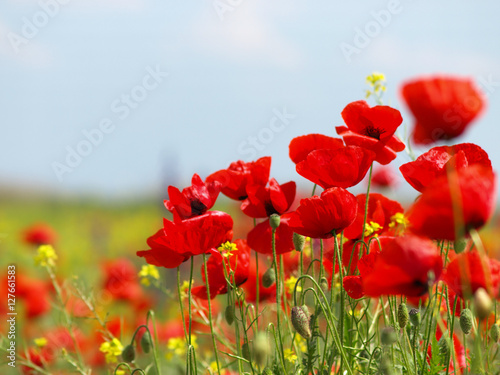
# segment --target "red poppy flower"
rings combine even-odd
[[[496,181],[495,174],[489,169],[479,165],[473,166],[455,171],[445,176],[438,178],[425,189],[423,193],[409,210],[408,217],[411,224],[411,231],[435,239],[445,239],[452,240],[463,237],[472,229],[477,229],[483,226],[489,219],[493,213],[496,199]]]
[[[43,315],[47,313],[51,310],[51,290],[52,286],[51,283],[41,280],[30,278],[21,273],[16,274],[16,295],[24,305],[25,312],[28,318],[35,318]],[[5,286],[5,296],[7,293],[6,287],[7,285],[7,277],[2,284]]]
[[[337,133],[342,136],[346,145],[358,146],[373,151],[376,155],[375,160],[384,165],[389,163],[397,157],[396,153],[404,150],[405,146],[394,134],[397,129],[402,122],[402,118],[399,111],[388,106],[381,106],[369,107],[366,101],[361,100],[348,104],[342,112],[342,116],[347,126],[342,126],[336,127]]]
[[[56,241],[57,236],[54,230],[48,225],[44,223],[39,223],[31,226],[25,229],[23,233],[23,238],[26,243],[38,246],[46,244],[50,244],[53,245]]]
[[[133,263],[129,260],[121,257],[120,259],[112,260],[105,263],[103,265],[104,276],[103,289],[111,294],[114,299],[119,300],[127,301],[135,303],[144,298],[143,291],[138,281],[137,271]]]
[[[192,186],[184,188],[181,193],[179,189],[173,186],[169,186],[168,189],[169,200],[165,200],[164,203],[167,209],[180,219],[185,219],[204,214],[214,205],[222,186],[219,182],[215,181],[207,183],[204,183],[198,175],[194,174],[192,178]]]
[[[416,122],[412,136],[415,144],[428,144],[443,140],[452,139],[462,134],[468,126],[481,112],[486,105],[482,94],[470,79],[453,77],[430,77],[417,79],[403,84],[401,91],[402,97],[413,114]]]
[[[211,255],[207,262],[207,271],[209,283],[210,299],[213,299],[217,294],[227,294],[227,282],[224,273],[225,266],[227,277],[238,286],[242,284],[248,279],[250,262],[250,249],[245,240],[236,240],[235,243],[237,249],[225,258],[225,254],[215,250],[211,251]],[[199,298],[207,299],[207,294],[206,285],[192,288],[192,294]],[[201,273],[203,281],[206,284],[204,265],[201,266]],[[233,278],[229,277],[231,271],[235,272]]]
[[[393,220],[393,216],[398,213],[402,213],[405,211],[399,202],[388,199],[384,195],[377,193],[372,193],[369,195],[368,208],[368,213],[366,221],[367,225],[371,226],[374,231],[373,234],[382,235],[390,229],[390,225]],[[344,237],[351,239],[359,239],[362,237],[363,231],[367,232],[363,227],[365,212],[366,198],[366,194],[361,194],[356,196],[357,202],[357,213],[354,222],[344,230]],[[379,226],[374,227],[373,223]]]
[[[138,257],[144,257],[149,264],[160,266],[167,268],[175,268],[190,257],[198,254],[208,253],[210,249],[216,248],[222,243],[231,239],[233,222],[231,216],[226,213],[218,211],[210,211],[205,214],[178,222],[172,222],[164,219],[164,228],[148,239],[148,244],[152,249],[137,252]]]
[[[452,171],[464,168],[473,165],[482,165],[491,170],[491,163],[486,152],[480,147],[471,143],[464,143],[451,146],[445,146],[435,147],[420,156],[414,161],[401,165],[400,170],[407,182],[419,192],[423,192],[424,188],[429,185],[437,178],[443,176]]]
[[[337,232],[341,231],[352,223],[355,217],[357,210],[357,202],[355,196],[343,188],[331,188],[324,191],[320,197],[314,196],[300,201],[300,205],[295,212],[291,212],[289,224],[291,230],[302,235],[314,238],[329,238],[333,236],[333,231]]]
[[[291,160],[296,164],[300,162],[306,158],[309,153],[316,150],[325,149],[333,149],[342,148],[344,145],[342,139],[330,137],[325,135],[319,134],[307,134],[309,135],[300,136],[293,139],[292,140],[289,145],[289,155]]]
[[[277,214],[281,215],[287,211],[294,200],[296,191],[296,186],[295,182],[291,181],[280,186],[274,178],[269,181],[269,188],[261,185],[251,185],[247,186],[247,190],[248,198],[243,201],[241,205],[242,211],[247,215],[254,218],[263,218],[268,217],[272,214]]]
[[[256,161],[247,163],[242,161],[241,160],[230,164],[229,168],[218,171],[212,174],[206,178],[206,182],[211,182],[216,181],[222,184],[221,192],[228,197],[235,200],[243,200],[247,198],[246,188],[249,184],[265,186],[269,179],[271,161],[271,157],[262,157]]]
[[[423,296],[427,292],[430,284],[434,281],[438,280],[442,271],[442,259],[436,245],[430,240],[412,235],[408,235],[404,237],[397,237],[383,244],[382,251],[373,265],[373,270],[367,276],[363,275],[363,287],[365,294],[374,297],[378,297],[382,295],[403,295],[411,297]],[[431,271],[434,275],[433,279],[428,278]]]
[[[392,168],[387,166],[382,166],[374,169],[372,173],[371,182],[371,187],[386,188],[395,188],[398,184],[398,179]]]
[[[476,251],[460,253],[454,260],[449,263],[444,273],[443,279],[453,291],[462,298],[466,298],[475,293],[480,287],[490,292],[493,296],[497,295],[500,282],[500,262],[481,255]]]
[[[348,270],[347,275],[353,275],[356,273],[360,250],[363,245],[359,243],[356,244],[356,240],[349,240],[342,245],[342,259],[343,268]],[[335,273],[338,273],[339,269],[338,261],[335,249],[335,238],[324,240],[324,257],[323,262],[325,269],[331,277],[333,269],[333,264],[335,264]]]
[[[326,189],[333,187],[339,187],[346,188],[351,187],[359,183],[365,176],[375,157],[374,152],[355,146],[348,146],[335,149],[321,149],[310,152],[307,157],[296,165],[296,170],[298,174]]]
[[[247,235],[247,243],[252,249],[259,253],[270,255],[273,255],[272,246],[272,230],[268,220],[267,220],[255,226]],[[280,216],[280,224],[275,233],[275,243],[276,253],[279,255],[294,250],[293,237],[293,230],[289,227],[289,223],[291,212]]]

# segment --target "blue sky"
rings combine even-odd
[[[495,168],[500,164],[498,119],[500,115],[500,51],[498,47],[500,3],[493,1],[374,1],[366,2],[230,0],[175,1],[167,0],[3,0],[0,4],[0,104],[1,118],[0,157],[0,181],[5,185],[23,185],[61,193],[89,193],[111,197],[132,196],[165,189],[168,183],[186,185],[194,172],[204,177],[238,159],[248,160],[267,155],[273,156],[272,173],[281,183],[290,180],[301,181],[287,155],[288,142],[295,136],[316,132],[335,136],[334,127],[342,124],[340,113],[349,102],[363,98],[364,78],[373,71],[384,72],[388,80],[387,102],[402,111],[406,126],[410,127],[413,121],[400,101],[397,88],[405,80],[429,74],[451,74],[474,77],[488,97],[488,110],[457,142],[475,142],[488,151]],[[359,49],[347,58],[341,47],[347,44]],[[359,31],[371,33],[362,46],[359,42]],[[400,154],[394,166],[409,161],[408,155]]]

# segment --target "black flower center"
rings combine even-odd
[[[369,125],[364,129],[365,133],[366,136],[380,140],[380,135],[386,131],[384,130],[382,130],[373,126],[374,125]]]
[[[206,211],[207,207],[205,204],[204,204],[199,200],[191,200],[190,204],[191,206],[191,211],[193,216],[197,216],[201,215]]]

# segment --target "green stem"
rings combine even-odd
[[[371,166],[370,166],[368,182],[366,197],[365,202],[365,206],[364,219],[363,224],[361,241],[364,241],[365,233],[365,228],[367,220],[368,211],[369,203],[369,195],[371,184],[372,172],[374,163],[372,162]]]
[[[277,325],[278,335],[280,346],[278,351],[284,364],[284,349],[281,334],[282,336],[281,327],[280,317],[281,307],[281,296],[280,292],[281,286],[281,278],[278,272],[277,261],[276,247],[275,240],[275,235],[276,229],[272,228],[272,241],[273,261],[274,269],[276,277],[276,293]]]
[[[216,364],[217,368],[217,372],[220,374],[220,368],[218,352],[215,335],[213,325],[212,313],[211,304],[211,298],[209,285],[208,270],[207,264],[206,255],[207,254],[203,253],[203,258],[205,278],[206,284],[207,298],[209,317],[209,323],[211,332],[212,340],[214,351]]]

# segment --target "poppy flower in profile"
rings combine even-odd
[[[231,199],[243,201],[248,196],[246,189],[248,185],[255,185],[266,186],[269,179],[271,161],[271,157],[263,157],[254,162],[244,162],[240,160],[232,163],[230,165],[227,169],[220,170],[210,175],[206,179],[206,183],[216,181],[222,184],[221,192]]]
[[[479,165],[474,165],[467,168],[463,168],[436,179],[429,186],[425,188],[422,194],[409,210],[408,215],[411,231],[435,239],[442,239],[453,240],[464,237],[472,229],[479,229],[487,222],[492,215],[495,207],[496,197],[496,176],[490,169]]]
[[[273,214],[281,215],[287,211],[295,199],[296,187],[295,182],[291,181],[281,185],[280,186],[274,178],[269,181],[269,186],[267,187],[260,185],[249,185],[246,189],[248,196],[242,203],[241,206],[242,211],[247,215],[254,218],[262,218],[269,217]]]
[[[491,295],[496,296],[500,285],[500,262],[494,259],[491,259],[486,256],[482,256],[476,251],[469,251],[457,255],[455,259],[449,263],[444,273],[443,279],[454,293],[463,298],[467,298],[474,294],[480,287],[490,292]]]
[[[222,187],[220,183],[216,181],[205,183],[202,181],[198,174],[194,174],[192,178],[192,186],[184,188],[181,193],[178,188],[169,185],[168,190],[169,200],[165,200],[164,203],[167,209],[180,219],[186,219],[206,213],[215,203],[221,188]]]
[[[442,140],[452,139],[462,134],[474,119],[481,113],[485,106],[485,102],[482,94],[470,78],[436,76],[432,77],[415,79],[404,84],[401,89],[401,95],[415,118],[415,125],[412,135],[415,144],[430,144]]]
[[[371,186],[380,188],[384,189],[389,188],[395,188],[398,184],[398,178],[391,167],[387,166],[381,166],[373,169],[371,180]]]
[[[355,196],[343,188],[339,188],[333,187],[322,192],[321,196],[314,196],[310,198],[302,199],[298,208],[290,214],[289,226],[292,231],[305,236],[313,238],[322,238],[324,239],[333,237],[333,231],[340,232],[352,223],[357,213],[357,202]]]
[[[164,219],[164,228],[148,239],[148,244],[152,249],[137,252],[137,256],[144,257],[147,263],[157,266],[168,268],[174,268],[180,265],[184,261],[195,255],[206,253],[232,238],[232,231],[233,221],[230,215],[226,213],[218,211],[210,211],[205,214],[178,222],[174,222]]]
[[[270,255],[273,255],[272,246],[272,229],[268,220],[265,221],[256,225],[247,235],[247,243],[252,249],[259,253]],[[283,254],[291,251],[295,249],[293,242],[293,230],[290,228],[289,223],[291,213],[287,213],[280,216],[280,224],[276,230],[275,235],[275,246],[277,255]]]
[[[291,160],[296,164],[300,162],[306,158],[309,153],[316,150],[325,149],[337,149],[343,147],[344,143],[342,139],[330,137],[325,135],[319,134],[307,134],[309,135],[300,136],[293,139],[292,140],[289,145],[289,155]]]
[[[382,295],[403,295],[411,297],[417,297],[426,294],[431,283],[437,281],[441,275],[443,263],[439,251],[434,242],[428,239],[412,235],[408,235],[403,237],[397,237],[383,244],[381,252],[373,264],[373,269],[367,276],[363,275],[363,287],[365,294],[374,297],[378,297]]]
[[[372,163],[375,157],[375,153],[360,147],[354,146],[348,146],[335,149],[321,149],[310,152],[307,157],[296,165],[296,170],[298,174],[326,189],[333,187],[349,188],[356,185],[364,178]]]
[[[378,193],[370,193],[368,203],[368,210],[365,228],[363,228],[365,212],[366,198],[366,194],[361,194],[356,196],[357,204],[357,211],[355,219],[351,225],[344,229],[344,237],[351,239],[360,239],[364,231],[366,237],[372,234],[383,235],[391,229],[396,214],[402,214],[404,210],[400,203],[389,199],[383,195]]]
[[[57,235],[53,228],[48,225],[44,223],[37,223],[25,229],[23,233],[23,239],[25,243],[30,244],[37,246],[44,245],[53,245],[56,241]]]
[[[383,165],[390,163],[397,156],[396,153],[405,150],[405,145],[394,134],[397,129],[402,122],[402,118],[399,111],[389,106],[380,106],[370,107],[365,100],[360,100],[347,105],[342,112],[342,116],[346,126],[335,127],[337,132],[342,137],[346,145],[358,146],[376,153],[375,160]]]
[[[238,286],[242,284],[248,279],[250,263],[250,249],[245,240],[235,240],[233,244],[227,243],[222,245],[216,250],[210,252],[210,257],[207,262],[207,271],[209,283],[210,299],[213,299],[217,294],[227,294],[227,283],[224,272],[224,268],[227,275],[231,282]],[[205,285],[192,288],[192,293],[197,297],[203,299],[207,299],[207,289]],[[204,264],[201,268],[201,273],[203,281],[206,285],[205,271]],[[231,272],[234,272],[234,276],[230,277]]]
[[[403,176],[408,183],[419,192],[423,192],[424,188],[429,185],[437,178],[446,175],[447,173],[473,165],[481,165],[491,170],[491,162],[486,152],[480,147],[471,143],[464,143],[451,146],[445,146],[435,147],[420,156],[414,161],[401,165],[400,170]]]

